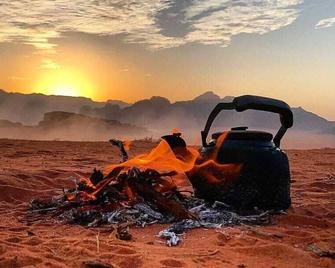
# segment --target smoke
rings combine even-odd
[[[0,90],[0,138],[47,140],[92,141],[108,140],[112,138],[125,139],[129,140],[147,138],[159,139],[162,135],[171,134],[174,128],[179,129],[188,144],[201,144],[200,131],[204,128],[208,116],[217,103],[224,101],[231,101],[231,97],[222,99],[210,91],[192,100],[172,103],[167,99],[160,97],[153,97],[149,99],[139,101],[131,105],[121,108],[113,103],[98,103],[86,98],[78,98],[54,96],[47,96],[40,94],[34,94],[28,95],[9,93]],[[294,115],[294,127],[289,129],[283,140],[283,148],[308,148],[335,147],[335,127],[334,123],[301,108],[292,108]],[[208,138],[209,140],[212,133],[228,130],[232,127],[245,126],[255,130],[263,130],[274,133],[278,130],[280,123],[278,115],[256,111],[248,111],[241,113],[234,111],[222,111],[215,120]],[[19,122],[25,125],[15,124],[10,122]],[[47,113],[51,111],[67,111],[65,112],[55,112]],[[85,115],[74,114],[78,112]]]
[[[172,128],[164,124],[152,125],[153,128],[143,129],[128,125],[111,123],[107,124],[99,122],[84,122],[82,121],[76,122],[70,120],[58,124],[53,123],[49,126],[23,126],[19,124],[8,126],[0,126],[0,138],[13,139],[38,140],[51,140],[74,141],[106,141],[111,138],[115,138],[123,140],[135,140],[147,138],[157,140],[163,135],[172,133]],[[289,129],[282,141],[282,147],[286,149],[302,149],[325,148],[335,148],[335,142],[334,135],[330,134],[322,134],[312,133],[305,131],[293,130]],[[200,129],[195,126],[188,128],[180,126],[176,123],[176,127],[182,132],[182,136],[189,145],[201,145]],[[223,128],[215,127],[211,133],[223,131]],[[268,132],[275,133],[275,129],[269,129]],[[178,121],[171,119],[174,123]]]
[[[6,125],[0,126],[0,138],[39,140],[55,140],[78,141],[104,141],[111,138],[126,139],[132,140],[138,138],[144,138],[149,136],[150,132],[144,128],[137,127],[127,124],[122,124],[118,121],[104,120],[71,113],[59,112],[46,113],[43,120],[38,125],[32,126],[26,126],[7,123]]]

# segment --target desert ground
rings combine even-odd
[[[87,177],[95,167],[102,169],[108,164],[119,162],[118,151],[108,143],[101,142],[21,141],[0,139],[0,267],[92,267],[87,262],[98,261],[108,264],[112,267],[128,268],[135,267],[302,267],[335,267],[334,253],[335,249],[335,149],[303,150],[288,150],[292,175],[292,195],[293,205],[286,215],[275,216],[272,224],[267,226],[240,226],[217,229],[196,229],[185,234],[183,241],[178,247],[168,247],[156,234],[167,226],[157,225],[144,228],[130,228],[134,240],[129,242],[118,240],[110,229],[102,228],[86,228],[81,226],[67,225],[51,221],[43,221],[27,224],[24,219],[30,200],[37,197],[55,195],[65,188],[73,187],[76,173]],[[155,144],[148,142],[135,142],[130,148],[130,156],[149,151]]]

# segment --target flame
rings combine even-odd
[[[161,180],[160,185],[155,186],[157,191],[162,192],[170,190],[179,185],[184,185],[187,178],[192,184],[192,178],[200,178],[210,184],[218,184],[233,181],[239,174],[242,166],[239,164],[222,164],[217,162],[217,158],[219,151],[227,136],[227,133],[223,133],[217,140],[214,150],[205,158],[201,156],[197,150],[191,147],[177,147],[172,150],[167,141],[162,139],[158,145],[149,154],[143,154],[120,164],[109,165],[104,171],[106,175],[119,167],[126,169],[134,167],[141,169],[153,169],[162,173],[169,172],[175,172],[176,175],[169,178],[165,178]],[[189,186],[189,182],[185,183]],[[130,193],[126,195],[131,196]],[[110,182],[104,182],[108,184]]]
[[[145,200],[149,200],[155,204],[160,210],[165,211],[180,219],[197,219],[196,215],[190,212],[182,205],[172,198],[176,193],[177,189],[180,195],[184,186],[193,186],[194,193],[199,197],[211,199],[217,190],[219,195],[221,195],[220,189],[225,190],[227,185],[239,176],[241,168],[241,164],[223,164],[218,162],[217,159],[220,149],[228,134],[223,134],[217,139],[215,148],[209,148],[208,153],[203,156],[195,148],[182,145],[171,148],[168,142],[164,138],[149,154],[143,154],[119,164],[109,165],[104,172],[109,174],[94,186],[90,180],[80,176],[80,183],[76,183],[76,188],[65,193],[65,200],[72,205],[79,204],[83,212],[91,208],[93,204],[95,209],[106,211],[113,211],[118,208],[129,207],[137,202]]]
[[[128,151],[130,150],[130,145],[131,147],[132,141],[130,140],[125,140],[124,142],[123,140],[123,145],[125,150]]]
[[[172,134],[179,134],[182,133],[178,130],[180,129],[175,128],[172,129]]]
[[[169,145],[165,140],[161,140],[159,144],[148,154],[143,154],[136,157],[125,162],[108,166],[104,171],[105,173],[109,173],[117,167],[122,167],[127,168],[136,167],[141,169],[145,169],[149,168],[154,169],[160,172],[167,172],[174,171],[178,173],[183,173],[192,169],[199,155],[198,151],[192,148],[188,148],[180,155],[176,155],[172,150]]]
[[[95,189],[95,187],[91,181],[87,178],[83,177],[82,178],[81,176],[80,181],[86,185],[86,186],[90,188]]]
[[[123,199],[118,202],[111,202],[111,209],[115,209],[115,206],[124,206],[137,201],[138,195],[136,187],[142,187],[138,185],[134,187],[128,180],[124,180],[124,174],[131,177],[134,175],[125,173],[119,177],[121,172],[128,171],[136,176],[136,168],[154,176],[151,182],[152,189],[144,187],[143,188],[149,196],[153,195],[157,198],[163,199],[160,204],[166,209],[167,207],[174,206],[173,211],[180,216],[187,217],[184,210],[179,211],[178,206],[163,197],[166,194],[173,193],[179,186],[181,190],[184,186],[193,186],[195,190],[206,190],[207,186],[220,187],[230,183],[239,176],[242,165],[238,164],[223,164],[216,161],[221,147],[228,134],[223,134],[217,139],[216,146],[207,155],[202,156],[197,149],[190,147],[176,147],[172,149],[166,140],[162,139],[158,145],[147,154],[143,154],[122,163],[110,165],[105,168],[104,173],[108,175],[101,181],[97,185],[93,185],[90,180],[79,175],[82,189],[67,193],[65,198],[70,202],[83,202],[96,200],[108,185],[117,185],[118,189],[128,199]],[[153,193],[163,194],[159,197]],[[155,180],[155,173],[159,173]]]
[[[218,163],[217,160],[219,152],[223,144],[227,137],[228,132],[224,132],[217,138],[216,145],[213,151],[205,158],[199,157],[196,164],[192,170],[187,174],[191,181],[196,180],[200,178],[207,183],[212,184],[220,184],[229,183],[236,179],[239,175],[243,164],[226,164]]]

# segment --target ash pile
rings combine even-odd
[[[250,212],[236,211],[231,207],[220,201],[211,202],[196,197],[191,193],[177,187],[173,178],[178,175],[178,171],[161,172],[156,169],[130,166],[133,162],[128,161],[128,156],[121,141],[113,140],[109,141],[119,148],[122,161],[121,165],[114,165],[110,172],[105,176],[102,172],[95,169],[89,179],[82,178],[76,182],[75,188],[64,190],[62,194],[48,199],[33,199],[27,214],[27,220],[31,222],[42,219],[49,218],[65,223],[78,224],[90,227],[116,226],[118,237],[124,240],[132,240],[128,227],[135,226],[143,227],[154,224],[171,224],[168,228],[160,232],[159,236],[165,239],[169,246],[176,246],[181,240],[181,235],[191,229],[200,227],[209,228],[246,224],[259,225],[269,224],[271,220],[271,211],[254,210]],[[195,172],[185,172],[189,176]]]

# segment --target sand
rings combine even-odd
[[[49,142],[0,140],[0,267],[81,267],[87,261],[98,261],[108,263],[115,267],[253,267],[335,267],[335,260],[328,257],[320,257],[312,251],[317,249],[335,251],[335,149],[309,150],[288,150],[293,178],[292,188],[293,207],[286,214],[276,217],[272,225],[259,227],[232,227],[215,230],[198,229],[188,232],[180,246],[169,248],[155,235],[166,226],[157,225],[144,228],[132,228],[133,242],[119,241],[110,230],[67,225],[51,222],[39,222],[29,225],[22,221],[30,200],[35,197],[57,194],[64,187],[73,187],[75,174],[88,175],[94,167],[102,168],[109,163],[117,163],[119,159],[117,151],[107,143],[91,142]],[[136,142],[130,150],[130,156],[148,151],[154,144],[143,142]]]

